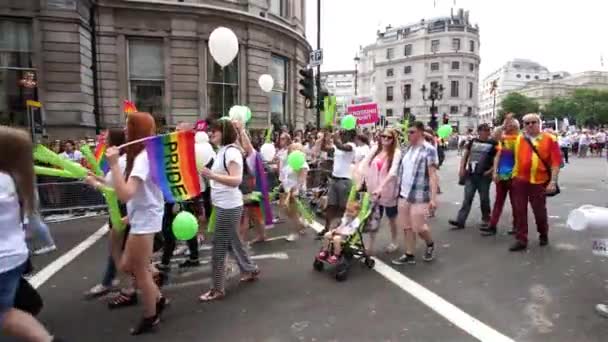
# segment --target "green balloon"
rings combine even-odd
[[[451,126],[449,125],[442,125],[437,131],[438,136],[443,139],[447,138],[451,135],[453,130]]]
[[[172,223],[172,229],[173,233],[177,240],[184,241],[190,240],[196,236],[199,227],[197,218],[192,214],[186,211],[182,211],[177,214]]]
[[[354,116],[349,114],[349,115],[344,116],[341,121],[341,127],[346,130],[353,130],[355,129],[357,120],[356,119]]]
[[[245,123],[249,122],[252,116],[252,114],[250,108],[245,106],[246,107],[244,107],[246,111],[245,112]]]
[[[300,170],[303,166],[306,161],[306,158],[304,153],[300,151],[292,151],[288,156],[287,160],[287,164],[296,172]]]

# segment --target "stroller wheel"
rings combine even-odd
[[[365,264],[368,268],[373,269],[375,265],[375,260],[369,257],[368,256],[365,260]]]
[[[314,264],[313,262],[313,267],[315,270],[320,272],[323,271],[324,266],[323,262],[320,261],[315,259]]]

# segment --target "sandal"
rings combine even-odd
[[[117,309],[132,306],[137,305],[138,301],[138,297],[136,291],[131,294],[124,293],[122,290],[117,295],[117,296],[111,299],[108,303],[108,309]]]
[[[207,292],[199,297],[200,302],[209,302],[222,299],[225,295],[224,292],[218,290],[212,289]]]
[[[140,335],[146,333],[152,332],[155,327],[160,323],[160,319],[158,315],[158,314],[148,318],[144,317],[136,327],[131,329],[130,331],[131,335]]]
[[[255,270],[255,271],[248,273],[245,275],[241,277],[240,282],[253,282],[258,280],[261,272],[259,269]]]

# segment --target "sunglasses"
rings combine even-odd
[[[381,135],[382,138],[387,139],[393,139],[393,136],[389,135]]]
[[[527,125],[533,125],[538,123],[538,121],[525,121],[524,124]]]

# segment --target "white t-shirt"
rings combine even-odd
[[[15,184],[11,176],[0,171],[0,274],[12,270],[26,262],[28,255],[28,249],[25,240],[25,232],[22,225],[20,204]]]
[[[332,176],[339,178],[351,178],[351,165],[355,162],[355,157],[356,145],[351,142],[345,144],[352,147],[352,151],[343,151],[337,148],[335,148],[333,163],[333,169]]]
[[[583,135],[580,136],[579,141],[579,145],[589,145],[590,141],[589,137],[583,134]]]
[[[216,181],[210,179],[212,205],[224,209],[232,209],[243,205],[243,196],[238,186],[234,187],[228,186]],[[236,163],[239,167],[237,174],[242,182],[243,166],[243,156],[239,149],[234,145],[227,145],[220,148],[214,161],[211,171],[217,174],[224,175],[228,175],[226,168],[229,168],[230,163],[232,162]]]
[[[278,150],[276,153],[276,158],[278,159],[279,163],[279,180],[283,180],[286,176],[284,173],[284,167],[287,163],[288,151],[286,148],[285,148]]]
[[[299,179],[298,178],[299,172],[295,172],[289,165],[285,165],[283,168],[282,172],[285,176],[285,177],[282,181],[282,183],[284,190],[288,192],[289,191],[293,188],[297,187]],[[309,170],[309,165],[305,162],[301,170],[305,170],[305,171]],[[304,186],[307,184],[303,184]]]
[[[606,133],[602,132],[598,132],[596,136],[597,142],[600,143],[605,143],[606,141]]]
[[[364,145],[357,147],[355,151],[355,162],[358,163],[365,159],[366,156],[370,154],[370,147],[367,145]]]
[[[149,171],[149,164],[147,151],[143,151],[136,156],[129,178],[134,177],[138,178],[142,181],[131,199],[127,203],[127,213],[131,227],[130,234],[148,234],[158,232],[162,230],[162,226],[164,210],[164,198],[161,190],[153,181]]]
[[[119,168],[123,175],[126,168],[126,154],[123,155],[118,158],[118,162]],[[113,187],[112,173],[111,169],[105,176],[104,178],[108,186]]]
[[[77,150],[74,150],[73,152],[69,154],[66,152],[61,153],[61,156],[75,162],[79,163],[82,159],[83,157],[81,152]]]
[[[343,235],[351,235],[356,231],[360,224],[359,218],[355,218],[348,222],[348,218],[344,216],[341,220],[340,226],[336,229],[336,233]]]

